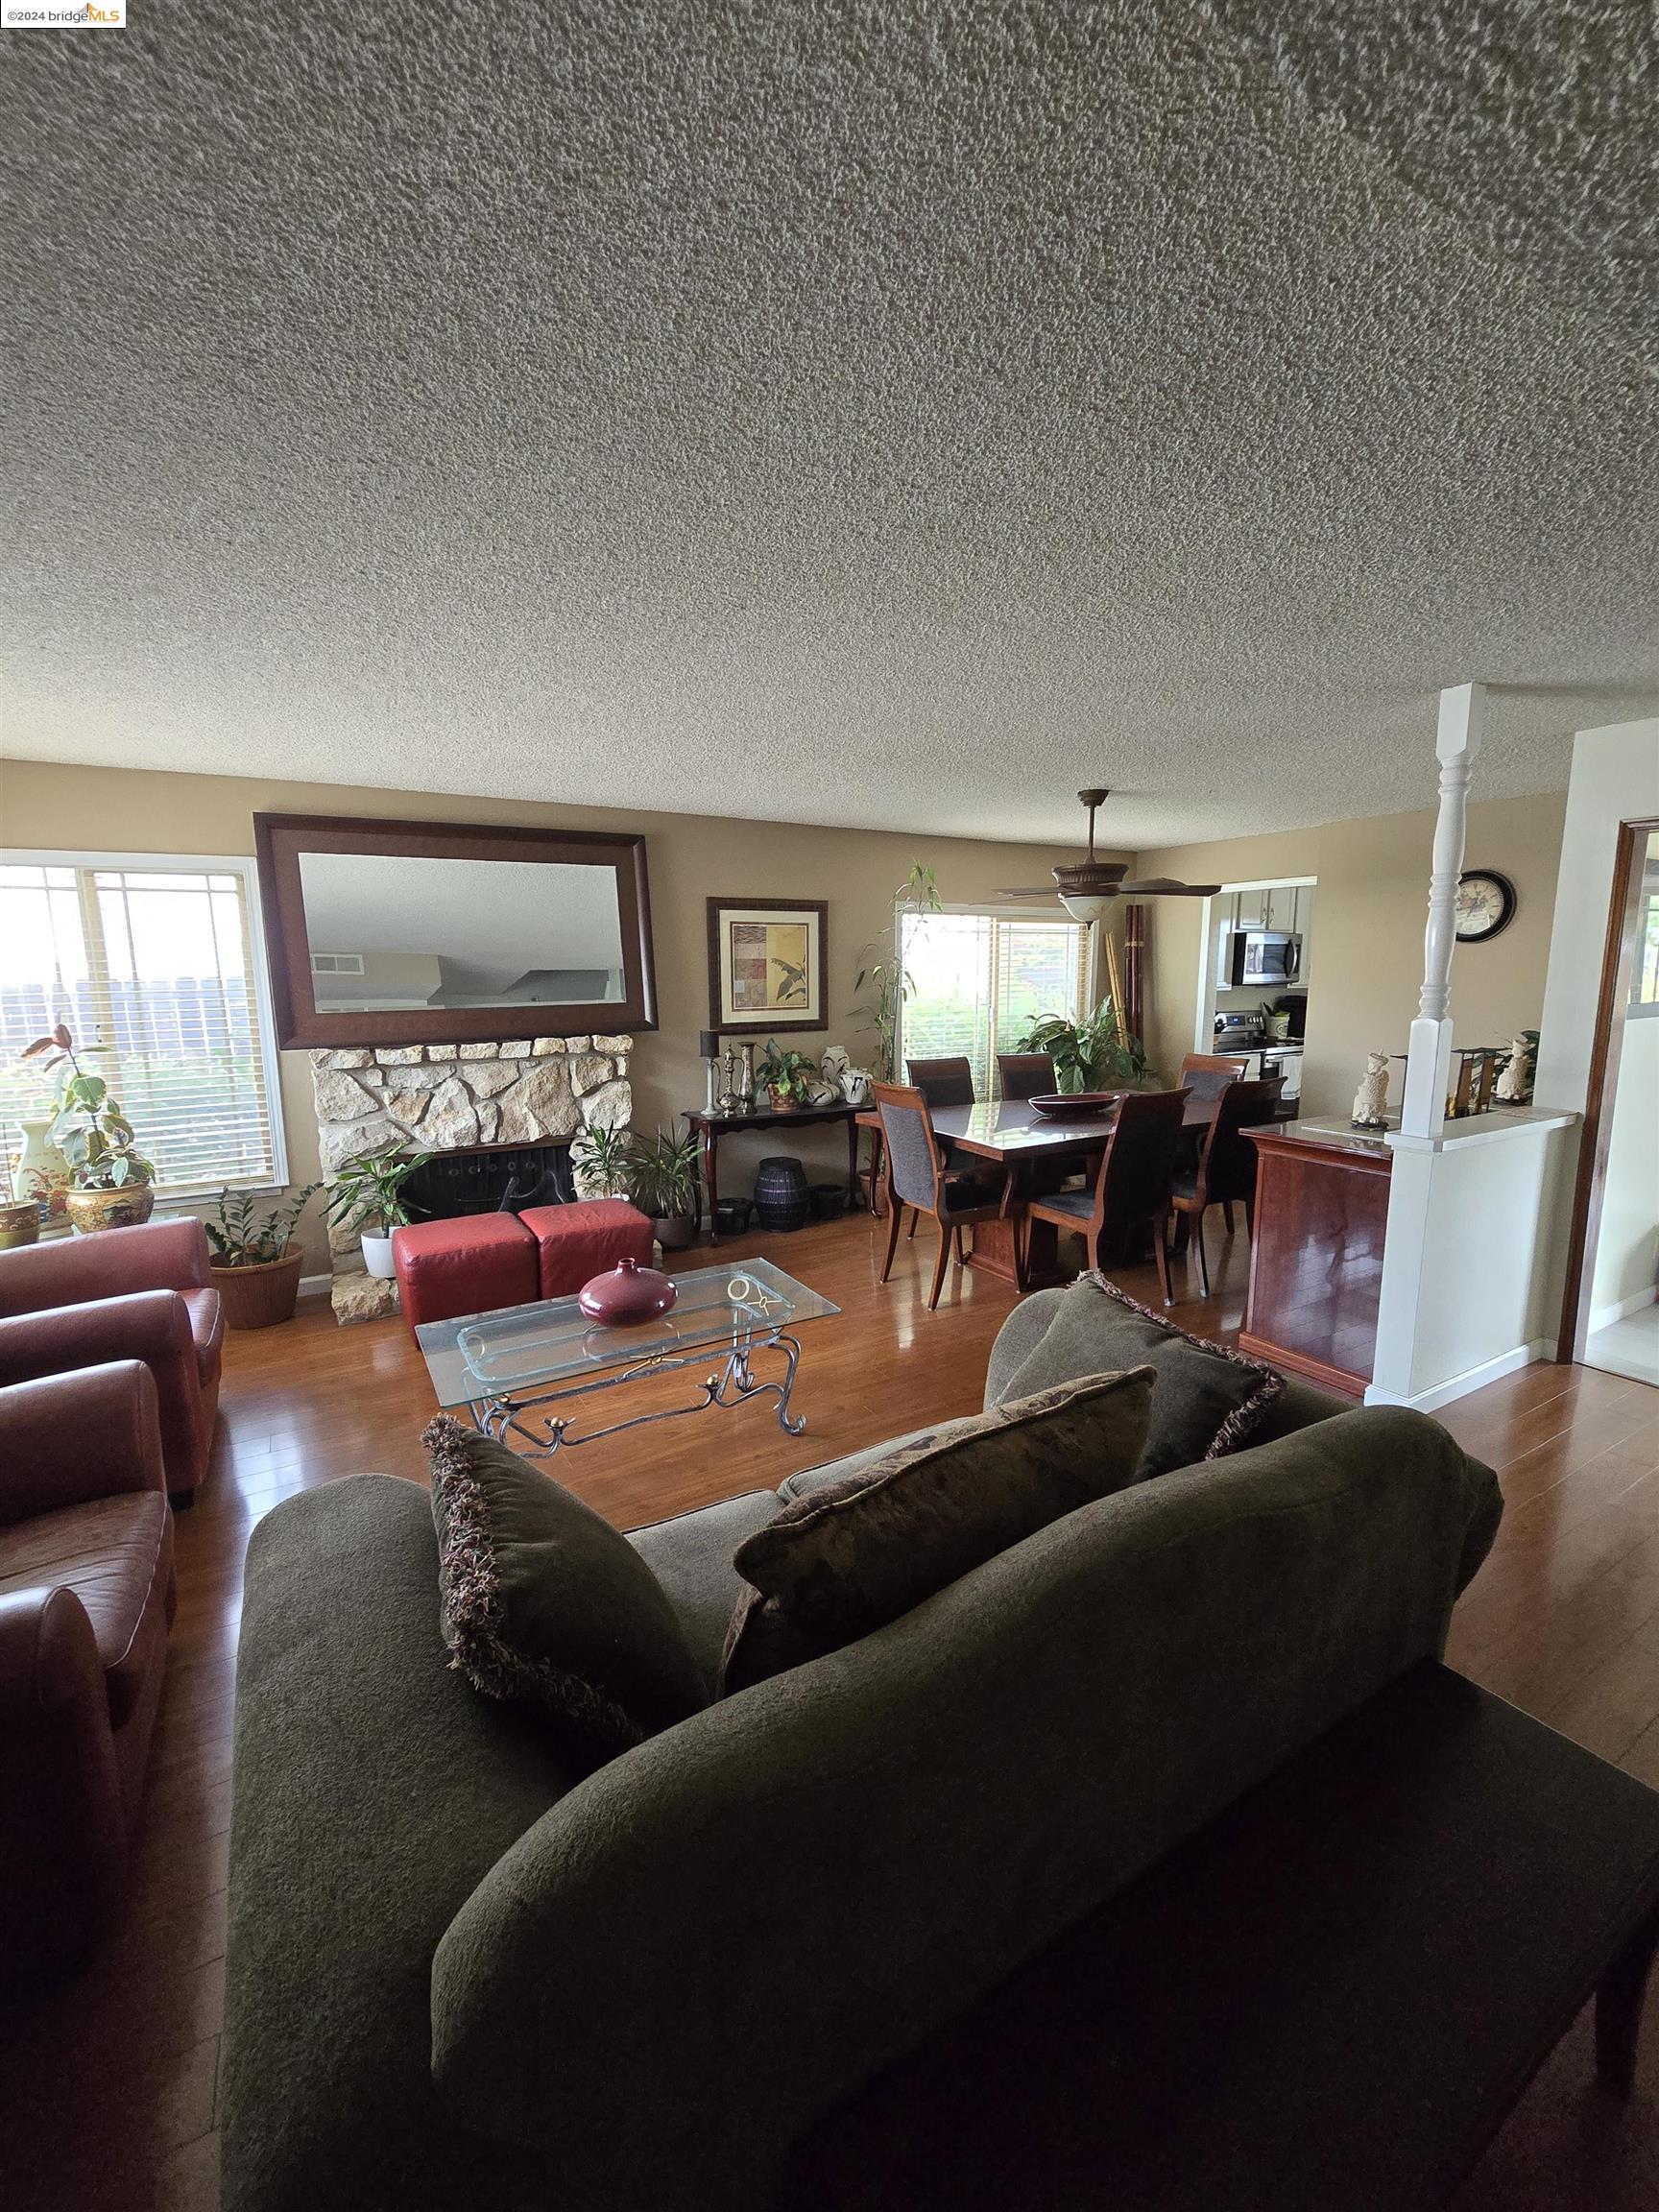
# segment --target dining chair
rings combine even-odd
[[[1060,1190],[1028,1200],[1025,1215],[1083,1234],[1091,1266],[1100,1268],[1129,1232],[1144,1224],[1152,1229],[1154,1256],[1165,1305],[1173,1303],[1167,1244],[1173,1185],[1188,1091],[1127,1094],[1121,1100],[1092,1188]]]
[[[1212,1204],[1222,1203],[1227,1210],[1228,1227],[1232,1227],[1231,1201],[1242,1199],[1247,1228],[1253,1237],[1257,1152],[1242,1131],[1271,1120],[1283,1085],[1283,1077],[1232,1080],[1221,1093],[1194,1166],[1177,1173],[1173,1192],[1173,1210],[1189,1223],[1202,1296],[1209,1297],[1210,1287],[1203,1234],[1203,1214]]]
[[[877,1084],[873,1089],[884,1142],[890,1224],[887,1250],[880,1280],[888,1281],[906,1207],[912,1211],[912,1229],[924,1212],[938,1220],[940,1235],[939,1250],[927,1305],[930,1310],[936,1308],[952,1250],[959,1267],[965,1260],[961,1229],[970,1223],[994,1217],[1003,1210],[1007,1186],[1007,1171],[953,1169],[942,1163],[926,1096],[919,1087]]]
[[[922,1093],[930,1110],[974,1105],[975,1098],[970,1060],[966,1055],[927,1059],[906,1059],[906,1069],[910,1085]]]
[[[1052,1060],[1049,1055],[1038,1052],[1026,1053],[1008,1052],[997,1055],[1001,1095],[1005,1101],[1027,1101],[1033,1097],[1050,1094],[1055,1092],[1056,1084]]]
[[[1188,1088],[1193,1097],[1201,1101],[1215,1100],[1231,1082],[1248,1077],[1250,1054],[1205,1054],[1191,1053],[1183,1057],[1177,1081]]]

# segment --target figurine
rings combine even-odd
[[[1518,1105],[1526,1103],[1530,1089],[1529,1069],[1530,1047],[1528,1040],[1523,1036],[1516,1036],[1511,1043],[1509,1058],[1496,1084],[1495,1096],[1501,1103]]]
[[[1367,1069],[1354,1100],[1351,1124],[1355,1129],[1386,1128],[1389,1065],[1387,1053],[1370,1052],[1367,1056]]]

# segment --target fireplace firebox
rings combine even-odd
[[[412,1219],[446,1219],[492,1211],[518,1212],[535,1206],[571,1202],[575,1195],[566,1142],[496,1144],[436,1154],[405,1181],[403,1195]]]

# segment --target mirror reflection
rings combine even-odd
[[[611,866],[303,852],[298,856],[317,1013],[577,1004],[619,1000],[625,996],[617,878]]]

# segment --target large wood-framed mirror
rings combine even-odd
[[[646,861],[643,837],[486,825],[259,814],[253,820],[278,1043],[285,1048],[440,1044],[656,1028],[657,1015]]]

